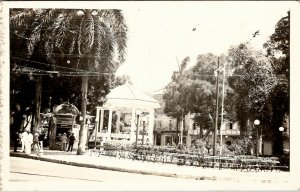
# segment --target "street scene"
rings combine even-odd
[[[69,3],[52,7],[42,3],[40,7],[18,8],[11,4],[8,12],[9,42],[9,130],[9,169],[7,191],[105,191],[109,190],[134,191],[151,190],[155,191],[241,190],[284,190],[291,187],[291,178],[290,105],[290,39],[292,2],[202,2],[159,2],[147,3],[123,2],[119,4],[95,1],[93,7],[77,7]]]

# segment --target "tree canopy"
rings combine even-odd
[[[289,101],[290,93],[289,95],[290,87],[290,83],[289,79],[290,75],[290,12],[288,11],[286,16],[280,19],[276,24],[274,33],[270,37],[268,41],[263,45],[267,51],[267,56],[271,59],[271,63],[275,74],[277,79],[277,83],[274,87],[271,93],[271,101],[272,105],[271,118],[271,125],[273,140],[273,150],[275,154],[283,154],[282,135],[278,130],[282,125],[287,131],[289,127],[287,123],[289,118]]]
[[[92,109],[97,105],[101,105],[105,99],[105,95],[109,92],[115,77],[114,73],[125,58],[127,34],[127,27],[123,16],[121,10],[99,9],[92,10],[70,9],[11,9],[10,14],[11,45],[11,65],[13,70],[11,76],[12,81],[19,80],[19,76],[27,71],[27,75],[36,76],[41,75],[45,79],[42,99],[46,99],[41,103],[46,103],[51,95],[53,104],[57,104],[63,100],[73,102],[77,107],[81,106],[80,84],[78,82],[81,76],[89,76],[90,82],[88,92],[88,109]],[[19,81],[13,85],[18,86]],[[54,70],[56,73],[49,73]]]
[[[79,146],[77,154],[82,154],[85,150],[86,137],[85,122],[86,109],[94,109],[95,105],[102,105],[105,100],[105,96],[109,92],[116,70],[125,59],[126,46],[127,40],[127,26],[121,10],[113,9],[10,9],[10,27],[11,35],[10,37],[11,61],[13,75],[18,76],[15,72],[26,73],[36,78],[35,117],[39,123],[39,116],[41,92],[40,87],[42,76],[55,74],[58,85],[54,89],[51,80],[47,87],[53,88],[51,94],[56,93],[64,98],[55,97],[55,99],[60,99],[72,100],[76,105],[81,99],[81,113],[83,117],[79,135]],[[82,81],[81,88],[77,85],[80,77]],[[88,89],[88,76],[91,81]],[[37,122],[35,129],[40,125]],[[12,80],[18,79],[13,77]]]

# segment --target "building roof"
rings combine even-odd
[[[127,83],[125,84],[117,87],[110,92],[107,96],[107,100],[105,104],[104,103],[104,107],[112,106],[117,107],[140,108],[160,108],[160,106],[159,102],[150,95],[143,91],[138,89]]]

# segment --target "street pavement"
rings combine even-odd
[[[274,171],[248,171],[250,172],[238,170],[211,168],[205,168],[193,166],[185,166],[173,164],[166,164],[154,162],[142,161],[104,156],[98,156],[94,154],[87,153],[84,155],[76,155],[76,152],[69,152],[49,150],[44,150],[41,156],[38,156],[34,151],[30,156],[20,152],[10,152],[10,157],[17,157],[28,158],[37,160],[70,165],[82,167],[123,172],[148,175],[163,176],[176,178],[180,178],[198,180],[220,181],[224,182],[228,181],[233,182],[247,182],[262,183],[285,184],[291,184],[291,176],[290,172]]]
[[[246,182],[225,181],[203,180],[199,180],[179,178],[150,175],[130,173],[90,168],[74,166],[43,161],[39,161],[32,159],[14,157],[10,157],[10,167],[9,182],[5,191],[192,191],[215,190],[222,190],[233,191],[241,189],[248,190],[272,190],[283,191],[287,188],[287,184],[275,183],[257,183],[250,185]]]

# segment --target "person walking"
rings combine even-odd
[[[67,152],[71,151],[72,152],[73,147],[75,139],[74,133],[71,133],[71,136],[69,137],[68,144],[68,148]]]
[[[66,150],[66,147],[68,139],[66,133],[63,133],[63,134],[61,138],[61,150],[64,151]]]

